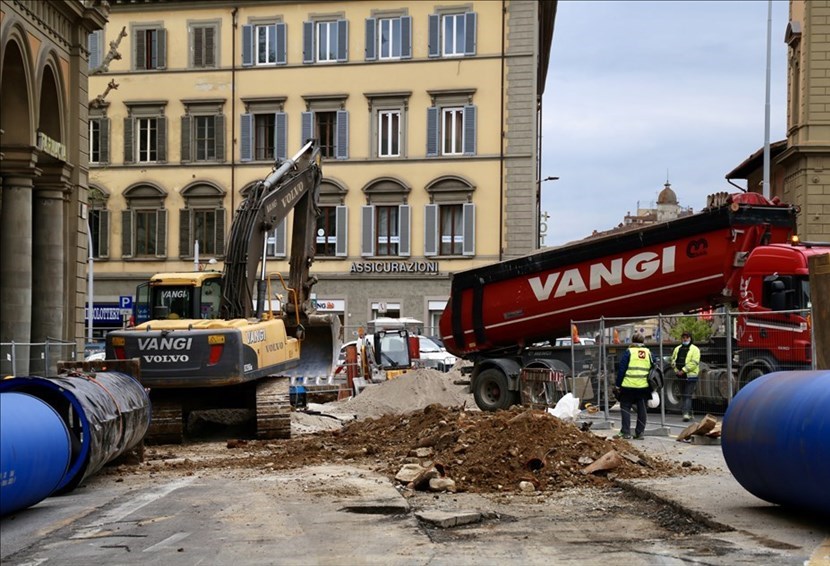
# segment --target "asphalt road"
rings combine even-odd
[[[726,470],[719,446],[680,443],[659,433],[640,442],[637,447],[663,457],[703,465],[709,472],[700,476],[628,481],[611,490],[577,489],[542,495],[411,494],[396,488],[388,478],[346,464],[277,472],[262,470],[221,470],[191,475],[100,474],[66,496],[54,497],[0,520],[0,561],[5,565],[163,564],[168,565],[215,564],[403,564],[592,564],[614,562],[627,564],[806,564],[816,566],[830,563],[830,531],[826,521],[770,505],[745,492]],[[443,528],[439,524],[468,521],[471,523]],[[597,423],[597,434],[614,434]],[[684,424],[678,423],[671,429],[674,435]]]

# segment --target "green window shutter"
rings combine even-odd
[[[192,136],[191,125],[191,118],[188,114],[181,117],[181,128],[180,132],[181,138],[181,154],[180,158],[182,162],[188,162],[193,160],[191,152],[191,140]]]
[[[361,207],[362,224],[361,227],[361,256],[368,257],[375,255],[375,207],[370,205]]]
[[[439,128],[440,113],[438,107],[429,107],[427,110],[427,139],[426,156],[436,156],[439,154],[440,138],[440,126]]]
[[[403,16],[401,19],[401,59],[412,59],[412,16]]]
[[[464,142],[464,155],[476,155],[476,105],[465,105],[463,110],[464,122],[463,128]]]
[[[226,212],[224,208],[219,207],[215,211],[216,220],[215,227],[216,232],[215,237],[216,242],[215,249],[215,256],[224,256],[225,238],[225,216]]]
[[[100,141],[99,145],[100,149],[100,154],[99,163],[109,163],[109,154],[110,122],[110,118],[102,118],[99,120],[100,126]]]
[[[244,67],[253,66],[254,40],[253,26],[251,25],[242,25],[242,66]]]
[[[162,163],[167,162],[166,142],[167,138],[166,134],[167,118],[163,116],[156,117],[157,124],[157,162]]]
[[[240,161],[244,162],[252,160],[253,139],[253,114],[247,113],[240,116]]]
[[[124,163],[134,163],[134,136],[133,132],[134,122],[133,118],[129,117],[124,118]]]
[[[156,257],[167,257],[167,212],[164,208],[157,210],[157,240]]]
[[[376,36],[377,18],[366,18],[365,23],[365,61],[372,61],[377,59],[376,50],[377,52],[377,41]]]
[[[438,255],[438,205],[434,204],[429,204],[425,206],[424,250],[424,256],[429,257]]]
[[[192,28],[193,54],[193,59],[192,63],[194,68],[202,68],[205,64],[204,50],[205,48],[205,34],[206,28],[200,27]]]
[[[223,114],[217,114],[214,117],[215,147],[216,160],[219,162],[225,162],[225,118]]]
[[[338,110],[336,114],[336,132],[335,155],[336,159],[341,160],[346,160],[349,156],[349,115],[348,111],[342,110]]]
[[[277,112],[275,115],[275,127],[274,132],[275,138],[274,142],[275,152],[275,157],[279,159],[287,159],[287,145],[288,141],[287,136],[287,113],[283,112]]]
[[[411,255],[410,242],[410,215],[411,207],[408,205],[399,205],[399,251],[399,255],[403,257],[408,257]]]
[[[215,35],[216,29],[213,27],[203,27],[204,35],[204,66],[208,68],[212,68],[216,66],[215,49]]]
[[[476,30],[477,16],[475,12],[470,12],[465,15],[465,55],[476,55]]]
[[[301,112],[301,146],[305,145],[308,140],[314,137],[314,116],[313,112]]]
[[[99,213],[100,223],[99,232],[98,253],[98,257],[104,259],[109,257],[108,249],[109,233],[109,227],[110,223],[109,218],[109,210],[101,210]]]
[[[101,64],[100,47],[100,41],[102,30],[96,30],[88,35],[88,39],[89,61],[88,66],[89,70],[93,70]]]
[[[278,65],[285,65],[287,62],[287,42],[286,23],[276,23],[276,59],[275,63]]]
[[[156,52],[157,63],[155,68],[160,69],[166,69],[166,31],[164,28],[156,30],[157,39]]]
[[[135,68],[138,70],[142,70],[147,69],[146,52],[146,34],[145,30],[139,30],[134,31],[134,39],[133,43],[135,50],[134,52],[135,56]]]
[[[338,257],[347,257],[348,253],[347,247],[348,227],[347,223],[348,215],[348,206],[337,206],[335,219],[336,225],[336,232],[335,255]]]
[[[344,62],[348,61],[348,20],[338,20],[337,23],[338,36],[337,57],[337,62]]]
[[[308,21],[303,22],[303,64],[309,64],[313,63],[315,59],[314,46],[314,22]]]
[[[190,209],[180,209],[179,234],[179,255],[181,258],[190,257],[195,253],[191,240],[191,218]]]
[[[428,18],[428,56],[431,58],[439,57],[441,52],[440,45],[440,16],[437,14],[430,14]]]
[[[465,203],[463,206],[463,237],[462,252],[464,256],[471,256],[475,255],[475,204],[471,203]]]
[[[132,227],[133,213],[131,210],[122,211],[122,257],[129,258],[133,256],[133,231]]]

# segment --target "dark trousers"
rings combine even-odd
[[[635,399],[630,396],[623,393],[620,398],[621,418],[621,433],[626,434],[630,434],[631,415],[632,406],[636,406],[637,418],[635,433],[638,436],[643,434],[647,420],[647,407],[646,400],[641,397]]]
[[[681,380],[680,385],[681,406],[682,414],[692,416],[692,399],[697,387],[697,379],[693,380],[685,379],[687,380]]]

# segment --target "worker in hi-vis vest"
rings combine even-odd
[[[632,406],[636,406],[637,420],[633,439],[642,439],[647,420],[647,402],[651,397],[651,390],[648,384],[647,376],[653,363],[650,351],[643,346],[644,338],[642,334],[636,332],[633,337],[631,346],[621,355],[614,392],[619,401],[621,410],[621,428],[618,437],[628,439],[632,438],[630,428]]]

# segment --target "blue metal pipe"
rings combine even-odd
[[[70,434],[60,415],[47,403],[31,395],[15,392],[0,393],[0,517],[38,503],[50,495],[59,487],[69,467],[71,452]]]
[[[753,495],[771,503],[813,511],[830,516],[830,371],[790,371],[770,373],[754,380],[740,390],[728,407],[722,424],[722,450],[729,470],[740,484]]]
[[[69,431],[71,444],[71,458],[69,468],[57,487],[54,493],[66,493],[78,486],[83,480],[101,469],[104,465],[138,445],[148,430],[151,416],[151,407],[148,394],[140,383],[131,376],[117,372],[84,372],[76,371],[56,377],[46,378],[36,376],[18,377],[0,380],[0,392],[15,391],[28,393],[46,402],[59,414]]]

